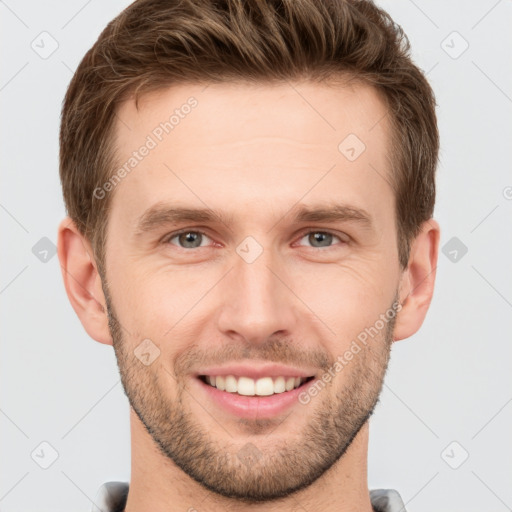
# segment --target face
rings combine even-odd
[[[119,168],[128,163],[114,187],[107,234],[104,286],[111,333],[125,391],[137,416],[162,453],[195,480],[216,493],[248,502],[277,499],[311,484],[339,460],[375,408],[389,357],[400,280],[393,191],[389,185],[388,132],[385,107],[372,87],[357,85],[332,87],[304,83],[291,85],[181,85],[143,97],[137,110],[133,101],[126,102],[118,112],[117,143]]]

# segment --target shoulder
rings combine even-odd
[[[124,482],[113,481],[111,482],[107,482],[101,485],[96,494],[92,508],[92,512],[98,512],[98,510],[102,512],[123,512],[125,507],[129,488],[129,482]]]
[[[370,498],[372,506],[375,512],[406,512],[405,506],[400,495],[396,490],[390,489],[377,489],[370,491]]]

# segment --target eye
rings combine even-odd
[[[201,243],[206,239],[210,238],[204,233],[200,231],[185,230],[172,234],[171,236],[167,237],[164,243],[170,243],[178,246],[184,249],[193,249],[205,246]],[[176,238],[177,243],[171,242]]]
[[[197,230],[183,230],[174,233],[165,238],[163,242],[172,244],[184,249],[195,249],[207,246],[209,241],[213,241],[204,232]],[[312,248],[316,249],[329,248],[336,244],[336,241],[347,244],[348,240],[344,240],[339,236],[328,231],[316,231],[308,231],[303,233],[300,242],[302,242],[305,238]]]
[[[335,238],[342,243],[346,243],[346,241],[341,239],[340,237],[332,233],[325,231],[310,231],[303,234],[301,241],[305,239],[315,248],[331,247]]]

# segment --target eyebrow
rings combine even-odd
[[[234,215],[205,208],[174,207],[164,203],[158,203],[147,209],[136,222],[135,236],[140,237],[163,226],[187,222],[200,223],[218,223],[229,225],[233,223]],[[277,222],[274,226],[285,217],[292,215],[293,220],[298,223],[303,222],[327,223],[338,222],[356,222],[369,231],[374,229],[371,215],[364,209],[350,205],[340,204],[323,205],[309,206],[301,205],[293,208]]]

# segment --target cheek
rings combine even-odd
[[[130,333],[134,343],[145,338],[151,339],[166,349],[179,352],[188,343],[197,339],[200,330],[207,326],[209,317],[216,314],[225,294],[222,287],[228,282],[221,279],[226,270],[222,265],[194,265],[188,268],[175,266],[171,268],[160,262],[156,265],[142,265],[140,261],[131,263],[128,258],[123,265],[119,264],[111,269],[111,293],[116,312],[121,323]],[[289,297],[289,307],[295,308],[302,321],[301,330],[312,326],[318,330],[319,339],[328,339],[335,332],[336,340],[346,342],[375,321],[391,304],[398,276],[390,272],[380,246],[378,250],[361,252],[338,263],[320,264],[298,260],[287,262],[282,268],[283,279],[293,292]]]
[[[119,318],[130,332],[133,338],[141,339],[148,338],[153,339],[160,345],[170,346],[163,341],[173,340],[171,346],[176,348],[181,339],[183,327],[187,323],[188,315],[193,317],[195,308],[205,296],[216,279],[210,278],[197,271],[185,271],[175,268],[171,270],[155,269],[148,271],[141,270],[134,267],[119,273],[119,277],[123,275],[129,275],[130,279],[119,280],[118,292],[114,301]],[[179,332],[180,336],[175,335]]]
[[[374,324],[381,314],[389,308],[393,300],[397,281],[392,272],[386,271],[375,262],[363,262],[359,261],[357,265],[348,262],[343,264],[318,266],[314,272],[296,274],[295,281],[291,275],[291,287],[295,293],[307,307],[308,311],[319,318],[326,329],[334,331],[336,337],[339,342],[349,341],[367,327]]]

